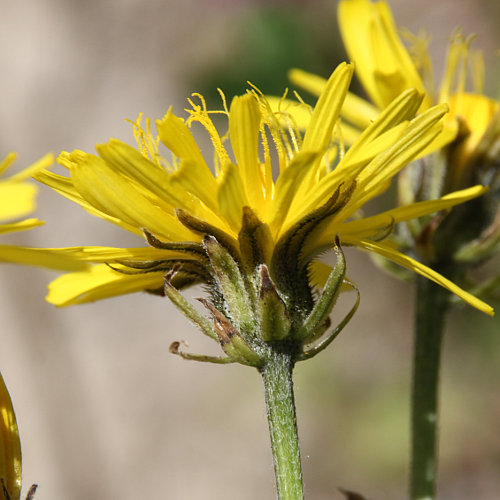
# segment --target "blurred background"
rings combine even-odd
[[[261,386],[257,372],[240,366],[224,367],[187,362],[169,354],[168,347],[173,340],[188,340],[193,352],[203,352],[208,343],[165,299],[139,294],[58,310],[43,301],[46,285],[57,273],[2,264],[0,268],[0,367],[14,402],[23,445],[24,485],[39,483],[38,500],[69,499],[130,500],[139,498],[245,500],[274,498],[274,481]],[[221,87],[228,97],[243,92],[248,79],[266,93],[281,93],[287,84],[287,71],[292,65],[327,76],[344,57],[336,22],[336,2],[320,0],[303,1],[103,0],[23,0],[16,2],[0,2],[0,155],[17,150],[19,169],[49,151],[80,149],[93,152],[94,144],[115,137],[133,143],[132,128],[124,119],[135,119],[139,112],[157,119],[172,105],[179,115],[193,90],[214,98],[214,89]],[[398,500],[406,496],[408,443],[408,402],[412,317],[412,287],[384,274],[361,252],[348,252],[348,273],[361,289],[362,301],[357,314],[335,343],[312,362],[297,365],[295,380],[307,499],[342,499],[338,486],[357,491],[374,500]],[[440,498],[494,500],[500,490],[500,394],[500,323],[465,307],[450,318],[444,353],[442,416]],[[397,24],[416,32],[423,26],[432,36],[435,62],[442,62],[449,33],[457,26],[479,35],[475,47],[484,49],[487,57],[487,88],[498,97],[499,69],[494,63],[499,41],[499,5],[493,0],[418,1],[392,0]],[[48,222],[44,227],[1,240],[36,246],[111,245],[139,245],[136,238],[92,217],[42,186],[37,215]]]

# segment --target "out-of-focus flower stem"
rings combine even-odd
[[[279,500],[300,500],[304,499],[300,457],[292,379],[293,359],[289,354],[275,352],[260,370],[264,386],[267,415],[269,426],[276,478],[276,482]]]
[[[450,294],[441,287],[423,277],[418,277],[416,287],[414,357],[413,362],[412,396],[411,417],[411,451],[410,496],[411,500],[432,500],[436,498],[438,444],[439,414],[438,410],[440,361],[443,335],[446,314],[450,303]]]

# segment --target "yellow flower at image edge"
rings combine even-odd
[[[10,177],[0,179],[0,234],[24,230],[33,228],[43,224],[42,222],[36,219],[32,218],[16,222],[9,222],[25,216],[33,212],[35,205],[35,198],[38,191],[38,187],[32,183],[26,182],[36,171],[51,165],[53,160],[51,155],[47,155],[32,166]],[[14,161],[16,157],[15,153],[10,153],[0,163],[0,175],[4,174]]]
[[[341,114],[352,126],[347,126],[344,134],[347,142],[354,140],[365,126],[399,94],[409,88],[415,88],[424,95],[420,112],[430,108],[435,103],[447,103],[451,109],[444,121],[444,131],[423,152],[421,156],[439,150],[457,138],[461,141],[459,155],[455,154],[453,161],[453,171],[449,175],[449,190],[458,189],[467,185],[469,161],[488,132],[494,120],[498,121],[499,103],[482,94],[483,76],[483,62],[479,52],[471,52],[470,45],[473,37],[466,38],[458,32],[451,38],[444,75],[439,89],[435,90],[432,67],[427,49],[427,39],[406,34],[410,41],[410,49],[406,48],[398,33],[389,5],[385,1],[355,0],[341,0],[338,5],[338,16],[340,31],[348,56],[356,64],[356,73],[372,104],[352,94],[348,95]],[[290,70],[290,78],[293,83],[317,96],[321,93],[326,83],[325,79],[298,69]],[[471,60],[475,63],[471,77],[475,87],[474,92],[466,92],[468,64]],[[303,116],[301,122],[306,126],[307,117]]]
[[[4,382],[2,375],[0,373],[0,478],[3,484],[0,487],[6,489],[11,500],[17,500],[20,498],[21,486],[21,448],[16,419],[10,396]]]
[[[38,190],[38,186],[28,180],[40,170],[45,169],[53,164],[53,156],[49,153],[28,167],[15,174],[5,178],[3,175],[16,159],[15,153],[9,153],[0,164],[0,217],[0,235],[32,229],[40,226],[45,223],[36,218],[17,219],[24,217],[34,211],[36,205],[35,201]],[[44,249],[30,248],[14,245],[0,245],[0,262],[4,262],[45,267],[46,268],[69,271],[74,270],[85,269],[85,265],[67,256]]]
[[[312,113],[307,130],[302,136],[291,118],[288,126],[283,126],[283,114],[273,112],[267,100],[255,89],[233,100],[229,109],[224,105],[221,111],[208,111],[202,97],[196,94],[199,104],[191,100],[186,122],[169,111],[157,124],[159,139],[151,134],[148,120],[145,131],[137,122],[134,129],[139,146],[137,150],[116,139],[97,147],[98,156],[78,151],[61,154],[57,161],[69,169],[69,178],[42,170],[36,178],[93,214],[145,238],[151,247],[125,248],[101,247],[75,247],[60,249],[60,253],[98,264],[89,271],[63,275],[50,284],[48,300],[59,307],[142,290],[163,293],[165,273],[175,288],[214,281],[209,263],[215,259],[214,240],[221,245],[240,269],[250,274],[265,265],[282,296],[294,296],[293,303],[308,308],[313,297],[294,297],[295,290],[324,284],[331,269],[314,261],[319,254],[332,247],[337,236],[341,245],[352,245],[377,253],[435,281],[486,313],[491,314],[493,309],[434,272],[378,240],[396,223],[438,211],[478,196],[484,191],[482,187],[473,187],[442,198],[402,207],[368,218],[356,217],[364,204],[385,191],[392,178],[438,136],[442,128],[440,121],[447,111],[446,106],[433,107],[416,117],[423,95],[413,90],[406,91],[389,104],[345,153],[336,132],[339,117],[353,72],[352,65],[341,64],[330,77]],[[207,164],[189,129],[199,123],[212,140],[215,160],[212,171]],[[229,122],[228,133],[220,135],[211,118],[214,114],[226,116]],[[170,150],[172,157],[168,161],[159,151],[159,141]],[[233,157],[226,146],[230,140]]]

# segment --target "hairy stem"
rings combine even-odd
[[[304,499],[300,457],[292,379],[293,361],[290,355],[275,352],[260,370],[264,385],[265,397],[276,479],[277,490],[279,500],[300,500]]]

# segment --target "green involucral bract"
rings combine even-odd
[[[257,367],[264,366],[274,352],[285,352],[292,356],[293,361],[308,358],[320,351],[333,340],[327,332],[331,324],[329,317],[341,290],[346,288],[344,256],[337,241],[335,248],[337,262],[317,299],[313,300],[313,291],[308,284],[305,290],[299,290],[300,282],[293,288],[289,287],[290,277],[283,274],[283,266],[278,266],[270,271],[266,263],[257,263],[252,274],[244,274],[242,260],[252,261],[248,256],[233,258],[230,251],[217,241],[214,236],[204,236],[203,247],[208,258],[207,268],[212,278],[207,287],[212,300],[198,299],[209,311],[213,319],[213,324],[194,308],[171,283],[176,273],[182,270],[181,264],[166,275],[164,292],[182,312],[208,336],[219,343],[226,357],[222,358],[188,354],[181,351],[179,343],[174,343],[171,351],[186,358],[217,363],[234,362]],[[290,308],[287,304],[297,304],[296,297],[311,296],[311,308]],[[358,299],[351,311],[331,333],[336,336],[352,316],[358,304]],[[254,255],[262,251],[255,245],[248,245]]]

